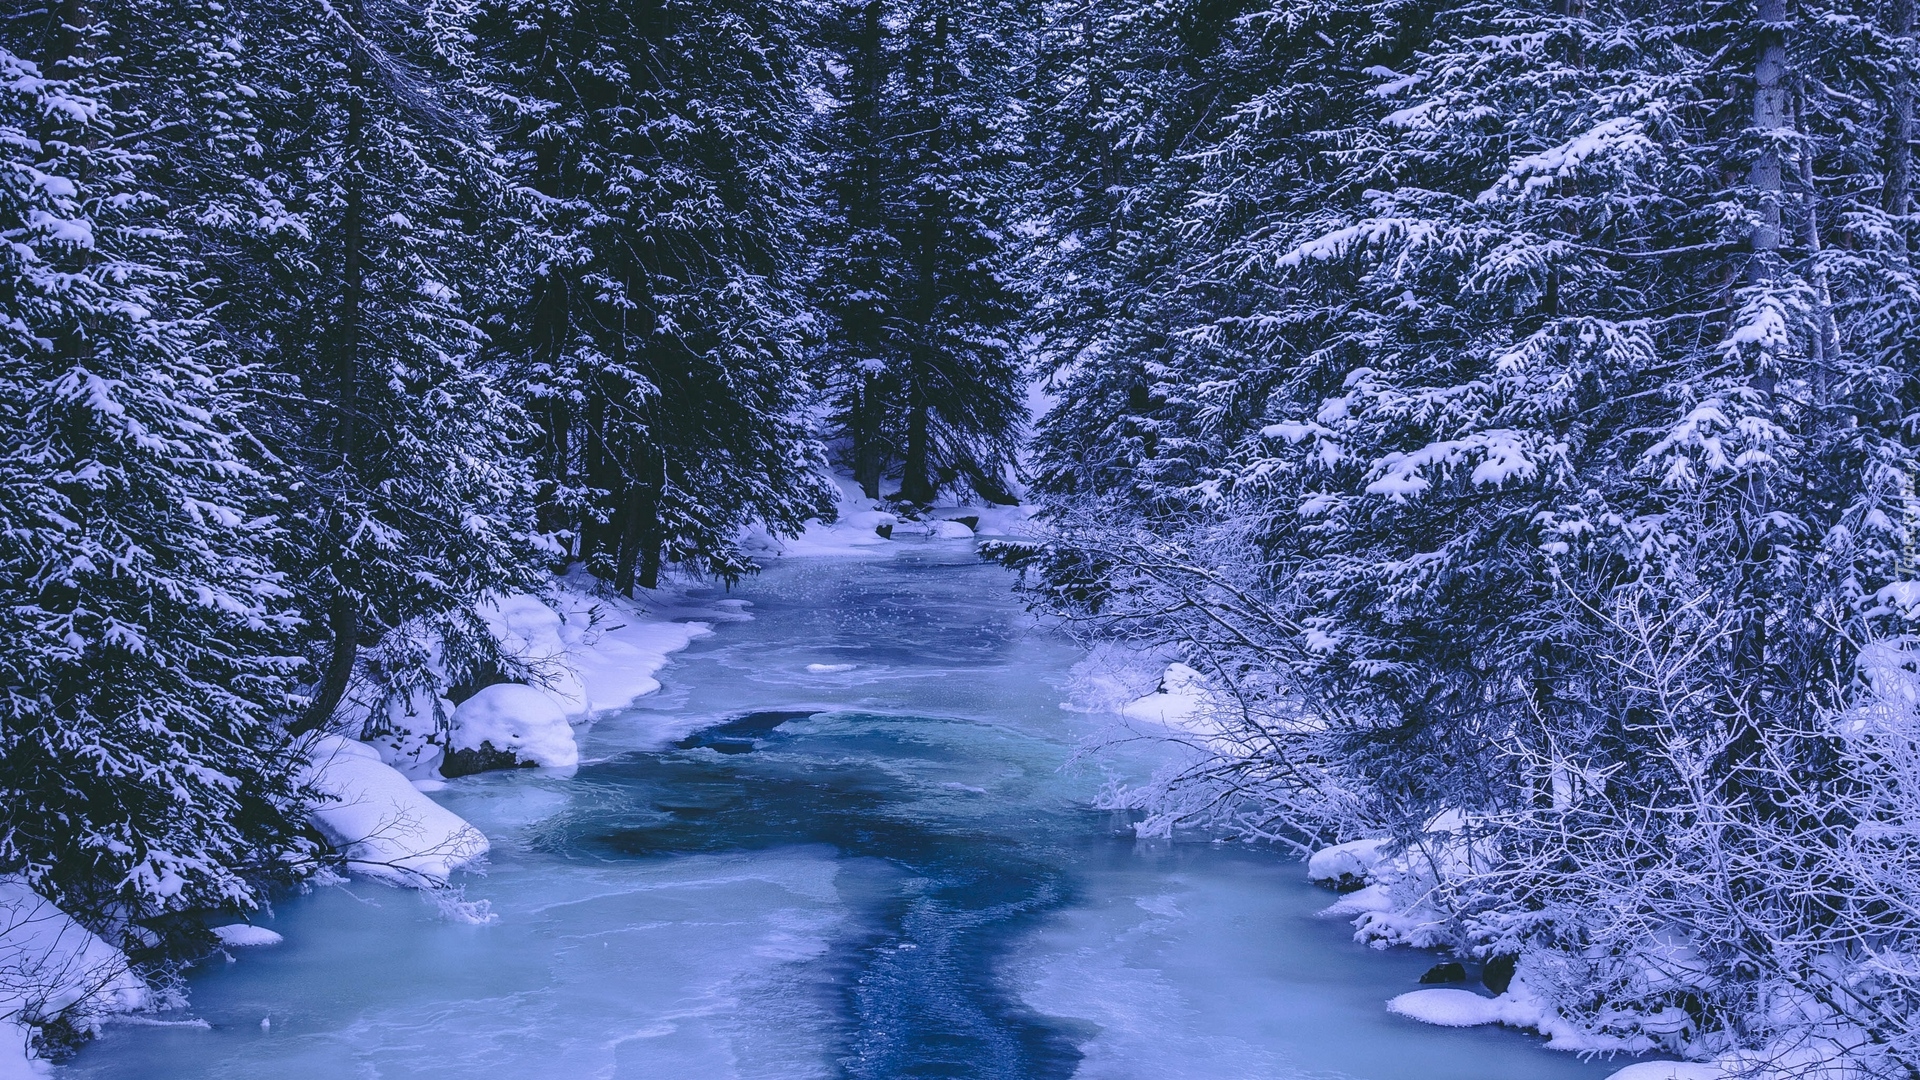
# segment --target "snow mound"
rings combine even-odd
[[[1467,990],[1437,988],[1419,990],[1399,995],[1388,1002],[1387,1007],[1390,1012],[1429,1024],[1450,1027],[1470,1027],[1501,1023],[1514,1023],[1518,1026],[1529,1026],[1536,1017],[1521,1010],[1509,1009],[1511,1003],[1499,998],[1485,997]]]
[[[25,1025],[11,1021],[0,1021],[0,1080],[43,1080],[47,1074],[45,1064],[33,1058],[30,1044],[32,1029]]]
[[[283,936],[267,928],[243,923],[212,927],[212,932],[222,945],[230,947],[266,947],[281,944],[284,940]]]
[[[1389,890],[1381,884],[1371,884],[1343,896],[1319,913],[1324,917],[1356,916],[1370,914],[1382,914],[1395,912],[1396,904]]]
[[[501,683],[482,688],[453,711],[449,744],[456,750],[480,750],[485,744],[500,752],[510,754],[520,761],[551,768],[574,768],[579,762],[578,748],[562,702],[546,689],[514,683]]]
[[[87,1017],[139,1009],[149,1003],[145,982],[132,971],[125,955],[80,924],[17,877],[0,877],[0,1018],[31,1023],[50,1020],[71,1010]]]
[[[147,1006],[150,997],[144,981],[132,971],[124,954],[82,926],[16,876],[0,877],[0,1080],[44,1076],[44,1065],[33,1059],[30,1047],[32,1026],[64,1015],[84,1026],[108,1014],[133,1011]]]
[[[567,717],[586,714],[590,709],[586,688],[573,659],[583,636],[563,615],[537,596],[522,593],[492,596],[477,608],[504,653],[524,666],[544,691],[556,701]]]
[[[1652,1061],[1635,1063],[1610,1074],[1607,1080],[1724,1080],[1731,1075],[1719,1065],[1708,1063],[1669,1061]]]
[[[651,621],[634,612],[625,624],[609,628],[592,642],[582,642],[572,651],[572,662],[583,689],[587,714],[599,714],[628,707],[639,698],[659,690],[660,684],[654,675],[669,662],[671,655],[686,648],[691,642],[712,634],[710,623]]]
[[[811,557],[890,556],[899,550],[899,545],[888,536],[880,535],[879,524],[885,524],[890,528],[898,519],[892,514],[878,511],[845,516],[833,523],[810,522],[800,536],[791,538],[774,537],[763,528],[753,525],[742,538],[742,546],[755,556],[770,558],[789,557]]]
[[[1308,877],[1315,882],[1339,884],[1364,881],[1385,856],[1383,849],[1391,842],[1384,838],[1368,838],[1335,845],[1316,851],[1308,861]]]
[[[749,526],[740,534],[742,548],[755,557],[889,557],[904,549],[898,537],[923,536],[940,540],[959,540],[982,536],[1032,536],[1039,532],[1033,520],[1040,509],[1034,505],[982,505],[941,502],[923,509],[933,520],[906,520],[877,500],[868,498],[850,476],[838,474],[829,477],[838,493],[836,518],[832,523],[809,521],[800,537],[777,538],[760,525]]]
[[[1507,992],[1491,999],[1467,990],[1438,988],[1418,990],[1399,995],[1386,1003],[1389,1012],[1433,1025],[1460,1028],[1497,1024],[1534,1031],[1546,1037],[1548,1048],[1573,1052],[1641,1052],[1649,1048],[1642,1042],[1632,1042],[1584,1032],[1567,1021],[1526,985],[1523,978],[1516,977]],[[1693,1080],[1684,1074],[1677,1080]]]
[[[1122,714],[1131,719],[1146,721],[1173,728],[1194,728],[1211,700],[1211,692],[1203,675],[1186,664],[1174,663],[1167,667],[1155,691],[1125,704],[1121,709]]]
[[[454,870],[485,855],[490,846],[481,832],[416,789],[401,773],[383,762],[375,748],[333,734],[315,739],[305,782],[322,797],[309,816],[314,825],[346,858],[350,870],[397,886],[436,887],[445,885]]]

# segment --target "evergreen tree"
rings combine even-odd
[[[531,585],[537,562],[528,465],[518,453],[527,417],[486,362],[479,316],[509,288],[498,256],[519,220],[488,143],[459,11],[398,0],[367,0],[325,9],[323,19],[290,19],[273,7],[246,8],[227,28],[247,58],[254,136],[206,147],[205,169],[221,176],[217,190],[231,212],[208,214],[208,247],[219,252],[220,323],[257,370],[253,426],[283,470],[287,541],[276,557],[307,614],[318,682],[301,726],[327,724],[369,646],[382,650],[371,673],[399,687],[425,679],[426,638],[399,627],[430,627],[452,669],[486,659],[490,641],[472,608],[490,590]]]
[[[84,4],[70,1],[41,40],[43,65],[0,46],[0,393],[0,677],[0,865],[105,930],[202,907],[247,908],[258,902],[253,884],[290,840],[294,796],[273,720],[290,704],[292,618],[283,581],[268,560],[281,535],[260,515],[265,481],[230,418],[236,398],[223,351],[189,293],[195,283],[176,269],[183,239],[160,224],[164,209],[143,181],[141,158],[116,144],[115,131],[142,118],[109,110],[114,71],[100,60],[108,34]]]
[[[1755,888],[1765,856],[1847,898],[1873,892],[1819,851],[1834,821],[1811,791],[1844,788],[1825,723],[1844,701],[1814,688],[1850,685],[1860,642],[1905,630],[1912,399],[1904,163],[1911,15],[1890,5],[1878,20],[1824,5],[1762,2],[1750,10],[1684,3],[1490,3],[1443,8],[1275,3],[1234,18],[1203,70],[1274,70],[1274,78],[1227,84],[1209,106],[1227,119],[1188,130],[1169,228],[1136,227],[1144,288],[1102,293],[1068,324],[1109,349],[1076,346],[1045,440],[1044,477],[1060,533],[1050,545],[1009,552],[1044,574],[1051,602],[1105,617],[1114,632],[1178,647],[1241,697],[1245,754],[1212,774],[1236,792],[1265,792],[1270,806],[1242,820],[1254,833],[1309,840],[1320,829],[1418,829],[1446,808],[1480,814],[1513,862],[1482,880],[1454,884],[1461,941],[1537,950],[1540,990],[1593,1029],[1683,1004],[1634,982],[1649,925],[1715,926],[1689,943],[1713,974],[1685,987],[1691,1034],[1657,1036],[1701,1054],[1780,1037],[1759,1002],[1786,986],[1893,1040],[1905,1014],[1849,1004],[1846,980],[1810,958],[1854,954],[1873,933],[1904,935],[1843,901],[1815,905]],[[1086,93],[1085,60],[1062,83],[1064,97]],[[1103,221],[1087,196],[1069,196],[1066,209]]]
[[[485,12],[482,45],[514,124],[510,148],[518,181],[537,193],[541,235],[522,265],[532,284],[510,315],[506,341],[541,426],[539,458],[548,526],[570,542],[569,552],[623,592],[656,585],[665,561],[732,580],[751,568],[735,541],[742,526],[756,520],[783,534],[831,510],[819,449],[806,430],[799,348],[804,314],[794,280],[805,213],[797,128],[803,107],[798,46],[801,13],[788,3],[632,0],[590,6],[555,0],[500,0]]]
[[[826,347],[838,427],[850,438],[856,477],[873,497],[886,464],[898,461],[903,501],[927,504],[943,486],[964,486],[989,499],[1003,500],[1023,417],[1017,329],[1024,302],[1013,273],[1020,247],[1012,228],[1020,213],[1022,117],[1014,78],[1026,61],[1022,12],[1004,3],[899,5],[870,2],[841,9],[844,75],[836,115],[829,126],[837,147],[827,182],[832,201],[831,254],[821,262],[822,304],[831,320]]]

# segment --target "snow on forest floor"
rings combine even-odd
[[[596,595],[582,575],[558,579],[547,597],[519,593],[491,598],[479,610],[521,681],[495,681],[454,705],[444,684],[349,713],[348,724],[373,729],[365,743],[332,734],[315,742],[308,782],[327,799],[313,814],[315,824],[347,859],[349,870],[399,885],[444,887],[454,871],[486,855],[486,837],[427,797],[452,776],[494,767],[537,767],[570,772],[580,762],[575,729],[659,689],[656,675],[673,654],[712,631],[713,622],[745,618],[741,601],[721,600],[695,604],[671,589],[650,590],[637,599]]]
[[[14,1080],[41,1075],[45,1065],[33,1058],[30,1043],[34,1026],[62,1016],[80,1029],[98,1024],[105,1016],[144,1008],[150,998],[147,989],[122,952],[97,937],[17,877],[0,877],[0,1080]]]
[[[348,872],[395,886],[441,890],[457,871],[485,857],[490,843],[479,830],[428,796],[443,787],[450,752],[487,753],[486,761],[570,771],[579,761],[575,729],[660,689],[656,675],[673,654],[711,632],[714,623],[747,618],[742,600],[694,600],[673,589],[650,590],[637,599],[596,595],[588,578],[559,578],[545,597],[521,594],[496,597],[480,611],[523,681],[484,686],[456,707],[444,684],[375,702],[372,689],[359,685],[343,708],[341,730],[371,727],[377,731],[364,742],[339,733],[316,735],[307,746],[306,782],[321,796],[310,820],[344,858]],[[32,1026],[62,1016],[83,1026],[149,1005],[146,988],[125,957],[18,880],[0,879],[0,1080],[42,1075],[30,1045]],[[241,923],[211,928],[225,948],[265,947],[281,943],[274,931]],[[484,912],[455,901],[447,910],[483,919]]]
[[[972,503],[938,502],[916,518],[906,516],[883,500],[868,499],[850,477],[837,474],[832,478],[838,492],[838,513],[833,523],[813,521],[798,538],[775,537],[762,526],[751,526],[742,536],[743,548],[756,557],[889,557],[905,549],[907,539],[966,540],[976,537],[1009,537],[1030,535],[1037,507],[1025,504],[1013,506]]]

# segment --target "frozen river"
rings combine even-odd
[[[280,901],[269,921],[287,943],[196,968],[183,1018],[206,1026],[114,1026],[57,1075],[72,1080],[443,1078],[447,1080],[845,1078],[1521,1080],[1604,1077],[1614,1067],[1548,1051],[1518,1032],[1433,1029],[1387,1014],[1384,999],[1411,987],[1433,957],[1355,946],[1344,923],[1314,917],[1333,897],[1306,882],[1301,864],[1265,850],[1134,841],[1121,822],[1086,808],[1105,778],[1097,766],[1062,767],[1101,720],[1060,709],[1079,651],[1035,626],[1008,591],[1008,576],[956,544],[928,544],[892,560],[790,560],[734,591],[751,602],[752,621],[725,623],[662,672],[665,691],[591,729],[577,776],[495,773],[458,780],[439,796],[493,838],[487,874],[465,879],[466,899],[488,903],[495,918],[482,926],[448,917],[420,895],[356,881]]]

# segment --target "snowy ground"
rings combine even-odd
[[[130,969],[126,956],[90,932],[18,878],[0,878],[0,1080],[14,1080],[41,1075],[43,1064],[31,1058],[29,1044],[33,1026],[63,1015],[80,1027],[96,1025],[106,1016],[143,1008],[149,1000],[145,983]]]
[[[869,500],[849,477],[836,474],[833,479],[839,493],[837,518],[833,523],[813,522],[799,538],[780,538],[755,525],[742,538],[747,551],[761,558],[847,556],[890,557],[908,548],[905,542],[912,539],[963,540],[979,537],[1013,537],[1030,535],[1037,507],[1030,505],[1007,506],[945,502],[930,507],[917,519],[907,518],[881,500]]]

